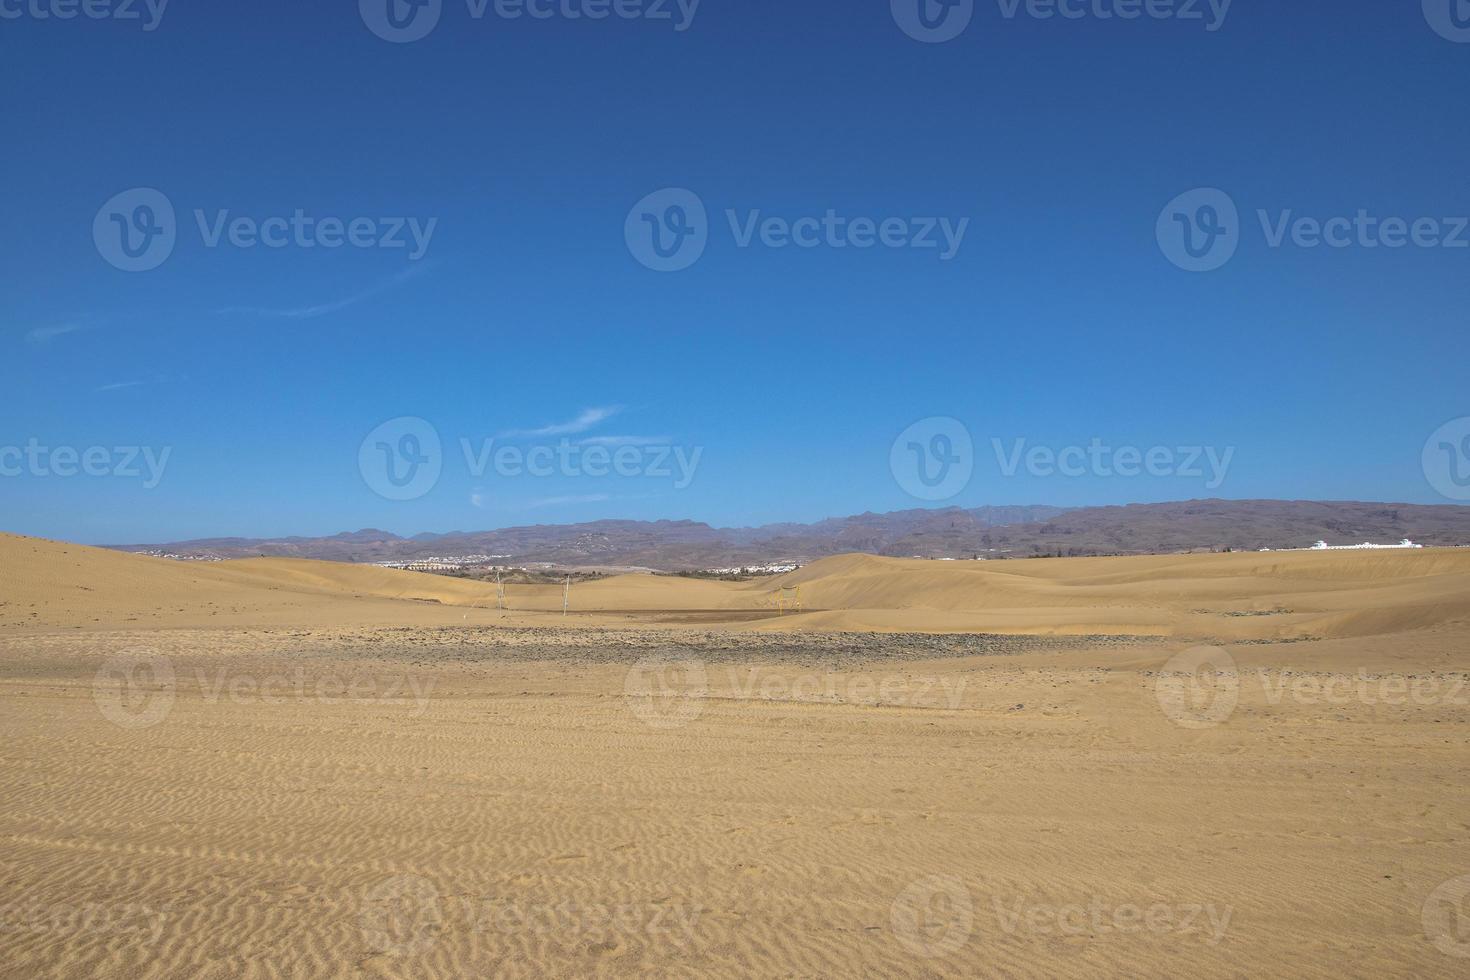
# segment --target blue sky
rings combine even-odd
[[[510,17],[447,0],[427,37],[397,44],[370,31],[374,3],[168,3],[156,20],[39,17],[54,0],[0,0],[0,77],[7,89],[0,334],[7,382],[0,391],[0,528],[99,544],[225,535],[319,534],[373,525],[404,533],[625,517],[750,524],[942,504],[1098,504],[1224,496],[1450,502],[1420,456],[1434,431],[1470,414],[1465,349],[1470,249],[1444,246],[1470,208],[1470,130],[1463,124],[1470,46],[1412,2],[1235,2],[1224,17],[1098,17],[1128,0],[1090,0],[1078,18],[983,0],[954,39],[931,44],[905,34],[888,0],[835,3],[706,0],[670,17],[572,18],[589,0],[560,0],[548,18]],[[1238,209],[1230,259],[1209,272],[1180,269],[1157,233],[1170,201],[1197,188],[1219,188]],[[855,244],[772,247],[782,228],[740,241],[751,221],[821,219],[830,211],[845,223],[894,219],[895,243],[966,222],[957,249]],[[927,418],[956,419],[970,438],[965,479],[932,501],[902,472],[900,432]],[[440,441],[435,480],[407,499],[389,499],[370,472],[382,422],[422,418]],[[668,219],[666,188],[687,189],[705,210],[703,254],[678,272],[646,268],[624,231]],[[1396,217],[1441,245],[1313,247],[1310,226],[1273,247],[1257,212],[1279,221]],[[154,269],[125,272],[98,242],[137,218],[135,188],[156,189],[174,210],[172,252]],[[494,449],[630,447],[640,458],[625,476],[557,463],[546,476],[469,465]],[[1174,454],[1156,474],[1003,466],[1007,454],[1093,445]],[[29,445],[94,455],[96,475],[3,452]],[[1182,471],[1191,447],[1232,453],[1222,480]],[[655,465],[660,446],[698,456],[691,474]],[[330,245],[332,221],[357,225],[363,245]],[[298,211],[314,231],[285,231]],[[1189,198],[1177,213],[1204,220]]]

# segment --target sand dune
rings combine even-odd
[[[939,562],[850,555],[825,559],[782,576],[736,583],[669,576],[625,575],[574,586],[571,607],[577,616],[594,623],[687,624],[695,613],[701,623],[767,631],[796,629],[1147,635],[1230,639],[1343,638],[1470,623],[1470,549],[1379,553],[1238,554],[975,562]],[[14,536],[0,536],[0,626],[198,626],[269,622],[284,624],[496,621],[494,587],[466,580],[366,566],[293,559],[262,558],[215,563],[182,563]],[[508,600],[515,622],[535,622],[562,611],[560,586],[509,586]],[[800,588],[803,613],[780,616],[774,598],[779,588]]]
[[[0,535],[0,627],[130,628],[367,622],[432,621],[411,607],[429,604],[494,604],[494,588],[445,577],[378,568],[289,559],[250,559],[220,563],[180,562],[9,535]]]
[[[1454,923],[1470,838],[1470,553],[1235,555],[956,563],[839,556],[777,578],[734,582],[628,575],[575,586],[568,618],[557,587],[512,587],[505,616],[484,584],[368,567],[280,559],[188,564],[0,535],[0,977],[35,977],[806,976],[1462,977],[1470,940]],[[1220,644],[1236,687],[1165,696],[1164,664],[1200,643]],[[800,586],[804,611],[779,616],[772,592]]]
[[[1470,548],[1392,553],[1320,553],[1195,555],[981,562],[911,561],[856,555],[820,561],[781,578],[777,585],[800,585],[805,607],[824,610],[820,618],[826,628],[845,628],[845,624],[905,630],[985,630],[1007,632],[1132,633],[1167,636],[1212,636],[1231,640],[1361,636],[1470,621]]]

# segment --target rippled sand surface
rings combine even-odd
[[[272,597],[242,587],[233,602],[261,624],[132,623],[101,601],[91,612],[59,583],[38,623],[0,628],[0,976],[10,977],[839,976],[1465,976],[1470,966],[1470,685],[1450,565],[1417,579],[1397,565],[1366,586],[1401,622],[1352,626],[1341,579],[1324,572],[1310,610],[1311,578],[1294,567],[1278,596],[1202,563],[1180,599],[1149,569],[1136,587],[1139,609],[1191,608],[1162,635],[1091,627],[1063,636],[1032,636],[757,628],[522,616],[480,623],[449,603],[283,587]],[[182,584],[149,582],[139,569],[142,593],[204,614]],[[1088,585],[1093,598],[1127,588],[1126,567]],[[1272,620],[1311,615],[1317,626],[1279,628]],[[30,610],[8,591],[6,616]]]

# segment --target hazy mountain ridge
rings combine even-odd
[[[565,525],[533,525],[488,531],[402,536],[371,528],[328,536],[263,539],[227,537],[161,544],[113,546],[119,550],[233,558],[265,555],[356,562],[421,559],[438,556],[497,555],[514,564],[598,565],[678,570],[797,561],[850,552],[940,558],[1126,554],[1210,550],[1306,547],[1321,538],[1336,544],[1397,541],[1405,536],[1429,546],[1470,544],[1470,507],[1356,502],[1194,500],[1185,502],[1068,509],[1041,505],[927,509],[853,515],[806,524],[784,523],[745,528],[719,528],[690,520],[607,520]]]

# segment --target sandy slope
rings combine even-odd
[[[622,576],[575,586],[571,609],[587,622],[710,623],[765,630],[969,631],[1146,635],[1232,639],[1339,638],[1470,623],[1470,549],[1387,553],[1242,554],[979,562],[914,561],[852,555],[825,559],[784,576],[734,583],[649,575]],[[343,564],[287,559],[254,559],[217,563],[181,563],[12,536],[0,536],[0,626],[175,627],[210,625],[497,621],[493,587],[447,577]],[[507,598],[518,622],[561,611],[562,589],[554,586],[510,586]],[[773,593],[784,586],[800,588],[803,614],[778,616]]]
[[[287,623],[424,621],[414,607],[432,603],[493,604],[493,589],[455,579],[378,568],[289,559],[251,559],[221,563],[177,562],[10,535],[0,535],[0,626],[97,628]]]
[[[284,559],[182,564],[7,536],[0,539],[0,977],[871,976],[1462,977],[1470,956],[1470,766],[1470,553],[1241,555],[948,564],[843,556],[793,572],[809,611],[779,618],[768,605],[774,582],[720,583],[634,575],[580,586],[563,621],[558,589],[513,589],[514,615],[487,610],[485,587],[438,577]],[[1199,641],[1219,641],[1235,667],[1169,701],[1164,662]],[[986,638],[897,631],[965,631],[980,623],[1021,633],[1115,634]]]
[[[703,659],[704,695],[677,683],[673,699],[640,695],[627,662],[664,648],[669,631],[595,635],[557,659],[519,659],[515,649],[542,631],[343,629],[78,632],[0,638],[0,977],[584,976],[1456,977],[1465,967],[1426,937],[1422,912],[1442,884],[1470,872],[1470,758],[1463,704],[1272,703],[1265,688],[1247,684],[1233,718],[1208,731],[1181,730],[1161,713],[1149,674],[1169,651],[1146,647],[969,659],[851,659],[836,667],[741,658],[739,634],[668,652]],[[124,649],[168,658],[170,684],[144,683],[125,713],[95,672]],[[1241,647],[1242,666],[1298,664],[1306,645]]]

